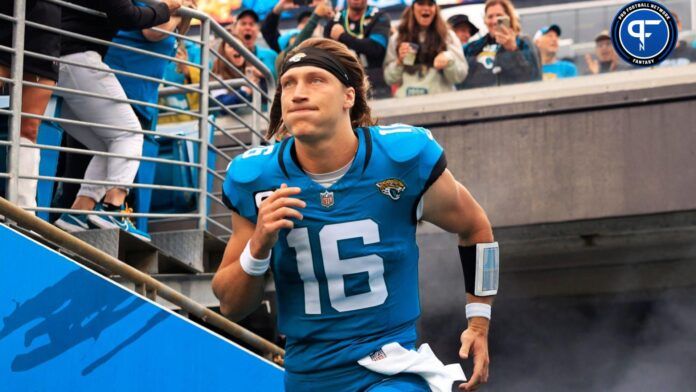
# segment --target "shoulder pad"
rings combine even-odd
[[[369,7],[366,13],[369,17],[373,17],[380,12],[379,8],[374,6],[367,6]]]
[[[249,183],[255,180],[262,174],[268,163],[276,159],[276,151],[279,143],[269,146],[264,146],[251,149],[239,155],[228,165],[227,172],[236,183]]]
[[[427,129],[404,124],[394,124],[387,126],[376,126],[373,133],[376,143],[380,145],[389,157],[395,161],[400,162],[406,162],[418,156],[428,142],[434,140],[431,132]]]

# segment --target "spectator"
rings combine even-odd
[[[55,86],[58,76],[58,68],[56,63],[29,56],[24,56],[23,79],[29,81],[48,86]],[[60,56],[60,35],[26,26],[24,44],[25,50],[56,57]],[[27,2],[25,14],[27,20],[53,27],[60,27],[61,7],[54,4],[39,0]],[[40,115],[44,114],[52,93],[52,90],[29,86],[23,86],[21,108],[22,112]],[[28,147],[20,147],[18,171],[19,176],[39,176],[40,149]],[[17,204],[24,208],[33,208],[37,206],[36,200],[37,180],[20,177],[18,181],[17,196]],[[36,144],[41,120],[32,118],[22,117],[20,127],[20,142],[24,144]],[[12,31],[13,23],[5,20],[0,20],[0,45],[12,47]],[[12,76],[10,71],[12,56],[10,52],[0,51],[0,76],[7,78]],[[7,15],[13,15],[14,1],[4,1],[0,7],[0,13]],[[0,88],[5,84],[0,80]]]
[[[297,28],[289,31],[281,35],[278,40],[280,51],[286,50],[291,45],[297,46],[300,42],[295,42],[296,38],[309,21],[314,11],[306,10],[298,14],[297,19]],[[310,37],[314,37],[319,38],[323,37],[323,25],[319,26],[317,23],[311,31]],[[318,1],[314,4],[330,4],[330,1]],[[332,10],[334,8],[328,7]]]
[[[399,25],[397,34],[391,37],[385,62],[384,72],[386,83],[399,85],[395,95],[397,97],[431,94],[451,91],[455,89],[454,85],[465,79],[467,72],[467,64],[463,54],[461,43],[453,31],[449,30],[445,22],[441,17],[440,10],[433,0],[416,0],[411,6],[404,10]]]
[[[259,16],[252,9],[244,9],[238,14],[232,30],[234,35],[240,39],[245,47],[261,60],[271,72],[274,78],[278,76],[275,73],[275,62],[277,54],[274,50],[258,46],[257,42],[259,31],[258,21],[259,23]]]
[[[261,86],[262,90],[266,88],[262,74],[254,67],[250,64],[247,64],[245,58],[226,42],[222,41],[218,48],[218,52],[236,68],[229,67],[225,62],[220,59],[216,59],[214,63],[212,72],[224,80],[241,78],[244,74],[253,84]],[[248,86],[243,86],[232,91],[226,88],[215,89],[211,91],[211,95],[221,103],[226,106],[242,103],[242,97],[248,101],[252,100],[252,89]]]
[[[314,36],[315,36],[316,30],[322,27],[317,25],[321,19],[331,19],[335,13],[330,2],[322,0],[315,2],[316,6],[314,10],[311,14],[306,23],[298,33],[294,36],[292,38],[288,45],[279,55],[276,61],[276,71],[279,72],[286,54],[295,47],[304,41]]]
[[[696,62],[696,48],[689,45],[687,41],[683,40],[678,40],[675,47],[672,52],[666,60],[659,64],[662,67],[667,67],[687,65]],[[682,24],[678,15],[673,11],[672,14],[676,21],[679,34],[682,32]]]
[[[265,19],[269,14],[273,8],[277,0],[241,0],[241,9],[247,9],[252,10],[259,16],[261,20]],[[232,2],[228,2],[228,4]]]
[[[333,19],[328,22],[324,28],[324,36],[343,43],[356,54],[365,67],[371,86],[372,97],[389,97],[390,89],[383,79],[383,66],[390,33],[391,24],[389,16],[376,7],[367,5],[367,0],[347,0],[348,7],[335,15]]]
[[[68,31],[111,41],[119,29],[141,29],[160,25],[168,21],[171,13],[181,6],[180,0],[165,0],[155,5],[142,7],[136,6],[129,0],[114,0],[95,2],[88,0],[71,0],[76,4],[85,7],[92,7],[107,14],[108,24],[102,17],[67,8],[62,11],[62,28]],[[91,159],[83,178],[89,183],[83,183],[71,209],[104,212],[128,211],[124,204],[128,191],[128,184],[132,184],[139,167],[139,161],[133,159],[98,156],[94,155]],[[85,68],[74,64],[84,64],[99,69],[109,69],[102,59],[108,49],[104,45],[64,36],[61,51],[61,59],[73,64],[61,63],[58,84],[62,87],[126,100],[126,95],[114,73]],[[142,129],[132,107],[127,104],[81,95],[65,94],[61,113],[64,118],[137,130]],[[137,158],[142,155],[143,135],[117,129],[63,124],[65,131],[93,151],[102,151]],[[127,217],[120,218],[104,215],[63,213],[55,224],[67,231],[82,231],[94,226],[102,228],[119,228],[148,241],[150,235],[137,229]],[[106,186],[88,182],[105,181],[118,184]]]
[[[103,61],[111,68],[159,79],[164,77],[165,70],[170,61],[168,60],[115,47],[110,47]],[[120,30],[112,41],[125,45],[168,56],[175,56],[177,39],[173,36],[153,29],[131,30]],[[128,98],[157,104],[159,83],[120,75],[116,75]],[[133,105],[134,110],[143,128],[154,130],[157,122],[158,109],[151,106]],[[173,15],[167,23],[157,26],[158,29],[171,32],[175,31],[179,34],[186,34],[190,25],[190,18]],[[196,9],[196,0],[184,0],[182,6]],[[139,2],[135,5],[144,6],[145,4]]]
[[[534,42],[540,53],[542,65],[543,80],[549,80],[553,79],[574,77],[578,75],[577,67],[572,63],[567,61],[557,59],[557,54],[559,45],[558,41],[562,31],[558,25],[552,23],[552,25],[544,27],[537,31],[534,37]]]
[[[271,49],[279,53],[287,48],[289,44],[293,43],[295,38],[308,22],[313,12],[307,10],[299,13],[297,17],[297,28],[291,30],[281,35],[278,29],[281,14],[285,11],[300,8],[293,0],[280,0],[273,9],[267,16],[262,25],[261,30],[264,39]],[[315,6],[325,0],[317,0],[313,5]]]
[[[181,84],[200,84],[201,69],[178,62],[172,62],[166,65],[164,76],[165,80]],[[199,110],[200,102],[200,94],[193,92],[188,92],[160,97],[159,102],[162,105],[177,109],[191,111],[195,112]],[[196,47],[194,44],[184,40],[179,40],[176,49],[176,58],[183,61],[195,62],[191,54],[191,49]],[[170,114],[159,116],[158,123],[165,124],[195,120],[196,117],[185,114]],[[200,64],[200,57],[198,61]]]
[[[449,26],[455,33],[461,42],[464,48],[471,38],[473,36],[477,34],[479,30],[469,19],[467,15],[458,14],[450,17],[447,21]]]
[[[628,69],[629,67],[621,62],[613,47],[608,30],[604,30],[597,35],[595,39],[595,52],[596,58],[593,58],[591,54],[586,54],[585,59],[588,69],[589,74],[595,74],[611,72]]]
[[[487,0],[484,7],[485,11],[484,20],[489,32],[481,38],[468,44],[465,53],[470,69],[469,73],[461,88],[470,88],[517,83],[541,80],[541,68],[538,54],[535,47],[529,38],[521,36],[521,28],[518,16],[510,0]]]

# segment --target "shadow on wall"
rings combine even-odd
[[[11,370],[15,372],[27,371],[54,359],[81,343],[91,340],[97,341],[104,331],[139,308],[146,302],[124,290],[114,290],[110,285],[85,285],[85,272],[79,269],[70,273],[55,284],[46,288],[34,297],[22,303],[16,303],[16,308],[8,315],[3,317],[0,332],[0,341],[16,331],[32,325],[24,334],[24,342],[25,352],[17,354],[11,364]],[[170,315],[164,311],[157,311],[147,322],[119,344],[113,345],[113,349],[97,359],[82,370],[82,375],[87,375],[102,365]]]

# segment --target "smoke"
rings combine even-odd
[[[696,383],[696,286],[662,291],[582,297],[558,297],[530,299],[496,300],[489,339],[490,365],[490,379],[485,391],[579,391],[596,390],[619,391],[674,391],[693,390]],[[456,248],[452,247],[454,238],[434,235],[421,237],[421,274],[422,316],[420,324],[421,341],[429,343],[443,363],[458,362],[459,335],[466,326],[464,312],[465,298],[463,284],[453,286],[454,276],[461,277]],[[466,375],[471,375],[472,362],[463,362]],[[443,249],[452,248],[451,254]]]
[[[690,390],[696,383],[696,308],[692,305],[696,288],[675,290],[657,294],[609,296],[586,298],[563,298],[496,303],[496,317],[490,337],[492,363],[490,389],[523,391],[534,390],[552,390],[673,391]]]

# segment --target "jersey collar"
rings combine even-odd
[[[372,139],[369,127],[362,127],[354,130],[358,138],[359,143],[355,158],[347,173],[335,184],[331,188],[338,186],[342,188],[357,180],[366,170],[370,160],[372,152]],[[278,157],[278,163],[281,170],[287,179],[301,178],[315,184],[301,167],[297,158],[295,147],[295,137],[290,137],[283,140],[279,148]]]

